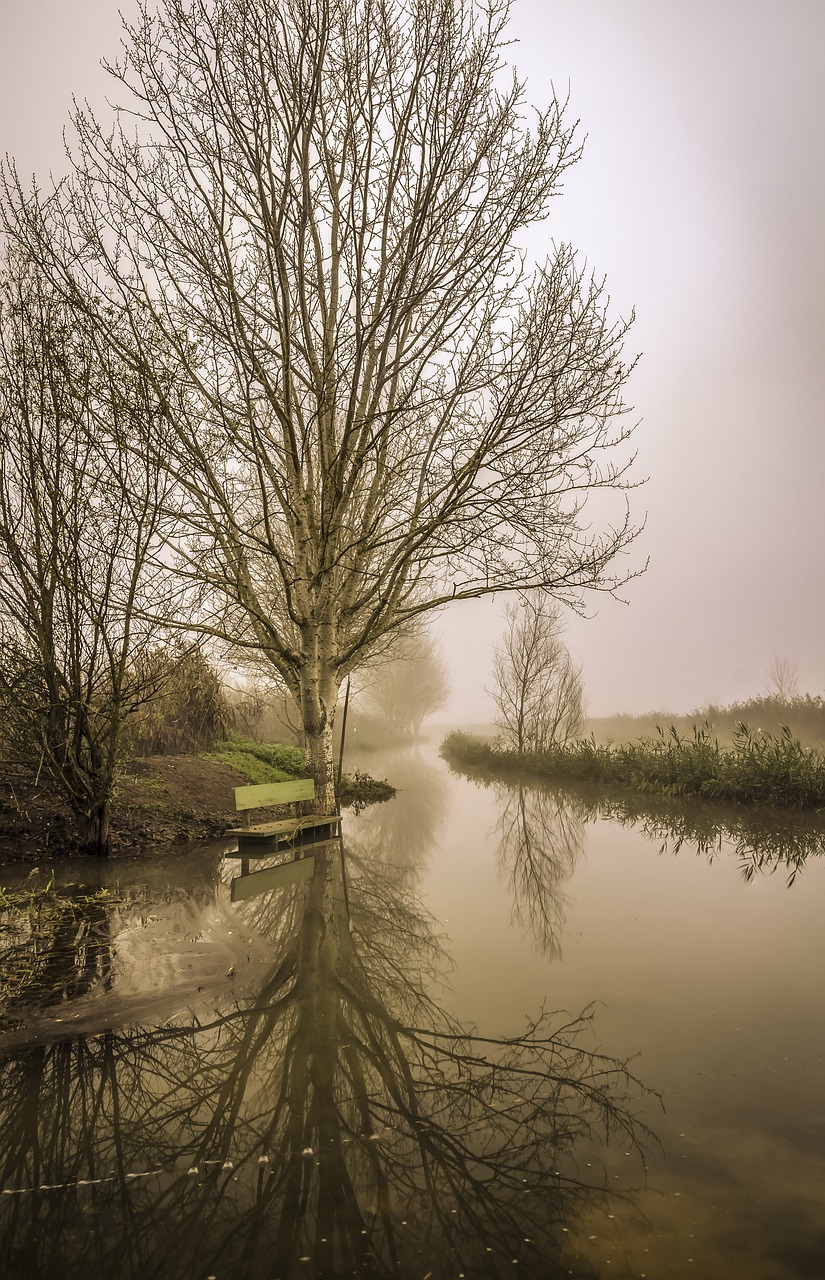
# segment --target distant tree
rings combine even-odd
[[[768,669],[769,692],[779,701],[785,703],[790,702],[799,697],[798,668],[795,662],[778,654],[773,654]]]
[[[113,298],[126,310],[131,332],[123,354],[162,385],[166,399],[163,429],[145,423],[134,439],[150,466],[167,470],[176,481],[179,568],[203,589],[202,628],[223,633],[228,606],[235,640],[266,655],[298,705],[319,807],[335,809],[332,727],[341,682],[423,613],[459,599],[539,586],[574,601],[587,589],[611,589],[627,575],[614,564],[634,534],[624,500],[583,511],[595,489],[622,490],[630,463],[622,393],[630,370],[621,353],[629,322],[607,318],[608,294],[565,244],[533,270],[519,248],[523,229],[544,220],[580,147],[560,101],[529,114],[519,78],[506,75],[508,0],[158,0],[125,27],[120,61],[111,68],[122,103],[115,124],[76,114],[77,163],[65,233],[74,254],[56,261],[63,287],[97,287],[104,331]],[[50,237],[40,236],[32,200],[7,170],[7,183],[45,262],[53,262]]]
[[[580,668],[575,665],[561,637],[563,622],[560,608],[541,593],[528,593],[505,609],[507,628],[504,636],[494,650],[495,687],[490,691],[497,707],[496,726],[504,744],[520,753],[543,751],[555,745],[562,745],[580,733],[584,722],[583,693]]]
[[[127,745],[126,726],[156,682],[146,683],[139,659],[140,649],[159,643],[155,625],[146,622],[148,606],[155,615],[163,594],[149,556],[159,542],[164,480],[154,468],[125,455],[118,442],[155,417],[156,405],[150,387],[109,352],[97,351],[83,313],[65,305],[21,253],[9,250],[0,266],[0,729],[5,753],[25,762],[50,782],[76,818],[81,849],[103,855],[109,850],[109,809],[117,769]]]
[[[449,697],[451,687],[446,662],[427,632],[418,632],[395,642],[383,659],[362,674],[366,686],[362,701],[380,714],[387,729],[395,735],[417,737],[426,718],[444,707]]]

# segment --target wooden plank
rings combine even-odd
[[[291,837],[282,835],[246,842],[239,836],[237,849],[226,851],[223,856],[227,859],[254,859],[258,860],[302,848],[314,848],[338,838],[337,833],[322,828],[298,833]]]
[[[235,810],[240,811],[275,805],[314,799],[314,783],[312,779],[296,779],[287,781],[245,786],[234,789]]]
[[[263,893],[272,891],[297,884],[309,878],[314,870],[314,856],[308,856],[235,878],[231,882],[231,901],[235,902],[245,900]]]
[[[229,828],[224,835],[252,840],[291,835],[301,831],[328,826],[337,826],[340,822],[339,815],[306,815],[300,818],[276,820],[264,823],[255,823],[248,827]]]
[[[258,858],[270,856],[278,852],[309,846],[314,847],[329,840],[331,835],[338,834],[331,828],[314,828],[312,829],[303,829],[290,833],[283,833],[245,841],[243,834],[238,836],[238,850],[225,853],[224,857]]]
[[[308,857],[319,849],[329,849],[334,846],[338,847],[340,836],[326,834],[317,837],[314,832],[308,831],[305,836],[298,835],[293,841],[282,841],[269,845],[266,841],[260,840],[241,849],[229,849],[224,852],[224,858],[239,858],[242,865],[252,859],[259,862],[266,858],[277,858],[286,854],[299,855],[299,850],[306,850]]]

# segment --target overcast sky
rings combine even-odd
[[[542,106],[554,84],[589,140],[548,225],[530,243],[539,257],[556,240],[569,240],[608,282],[616,314],[637,309],[631,347],[643,354],[628,395],[636,407],[639,473],[649,479],[633,500],[648,522],[638,551],[651,565],[626,591],[626,604],[595,597],[586,620],[571,619],[567,640],[583,667],[590,712],[680,710],[765,690],[770,655],[777,652],[798,662],[802,690],[825,692],[823,565],[825,549],[825,441],[823,437],[825,266],[825,0],[515,0],[512,59],[528,80],[528,98]],[[0,0],[0,150],[14,155],[23,174],[63,170],[61,133],[72,94],[100,103],[107,84],[98,61],[117,50],[119,21],[113,0]],[[500,628],[500,604],[480,602],[455,608],[438,623],[456,687],[450,718],[483,720],[492,642]]]

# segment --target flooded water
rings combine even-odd
[[[454,775],[429,747],[359,762],[400,787],[396,801],[344,818],[344,839],[302,850],[310,865],[271,872],[278,859],[242,863],[220,844],[165,860],[83,865],[84,885],[77,888],[78,863],[25,879],[27,869],[7,869],[0,919],[0,1274],[6,1280],[51,1277],[333,1278],[630,1277],[779,1280],[825,1276],[825,995],[825,865],[823,832],[792,822],[767,827],[725,811],[638,810],[530,785],[490,786]]]

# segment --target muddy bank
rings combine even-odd
[[[160,756],[134,760],[119,781],[112,809],[112,854],[137,853],[150,847],[204,839],[222,834],[234,822],[233,789],[248,780],[239,772],[218,761],[186,756]],[[72,853],[74,846],[73,819],[46,779],[38,778],[15,766],[2,766],[0,773],[0,861],[29,860]]]
[[[185,755],[167,755],[135,759],[121,777],[112,807],[112,855],[127,855],[219,836],[236,823],[232,789],[249,783],[249,777],[221,761]],[[48,782],[16,766],[0,765],[0,864],[69,855],[76,849],[71,816]],[[357,772],[353,778],[344,778],[343,804],[371,803],[391,797],[393,789]]]

